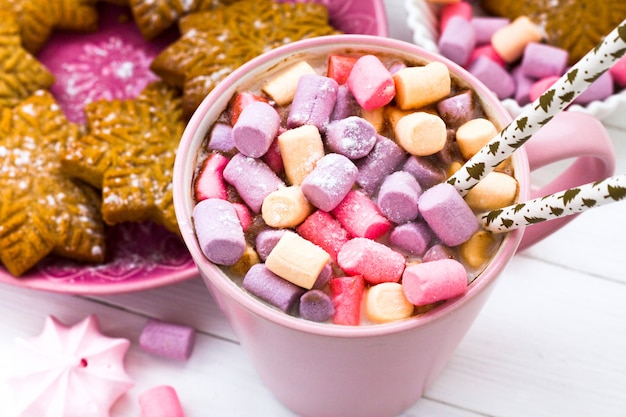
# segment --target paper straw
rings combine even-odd
[[[543,197],[491,211],[481,216],[480,219],[486,229],[494,233],[506,232],[520,227],[534,224],[579,213],[597,207],[621,200],[626,198],[626,173],[597,182],[590,183]]]
[[[476,154],[471,158],[454,174],[448,180],[463,196],[486,175],[502,162],[527,141],[535,133],[568,105],[605,72],[626,52],[626,19],[621,24],[605,37],[603,41],[588,53],[542,95],[529,106],[512,122],[506,127]]]

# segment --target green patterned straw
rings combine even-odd
[[[626,52],[626,19],[606,37],[603,41],[588,53],[541,96],[537,99],[511,123],[506,127],[456,172],[448,180],[463,196],[486,175],[526,142],[535,133],[568,105],[605,72]]]
[[[495,233],[506,232],[521,227],[575,214],[626,198],[626,173],[597,182],[590,183],[574,188],[522,203],[512,205],[483,214],[480,219],[486,229]]]

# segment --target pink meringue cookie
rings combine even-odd
[[[14,391],[19,417],[109,417],[111,407],[117,399],[129,390],[134,384],[125,371],[123,360],[130,343],[127,339],[106,337],[100,332],[97,316],[91,315],[74,326],[66,326],[52,316],[48,316],[42,333],[34,338],[17,340],[18,354],[24,356],[20,364],[21,372],[7,381]]]

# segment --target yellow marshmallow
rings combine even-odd
[[[469,159],[488,143],[491,139],[497,135],[498,131],[492,122],[483,118],[477,118],[468,121],[459,127],[456,132],[456,141],[461,154],[466,160]]]
[[[394,130],[398,144],[407,152],[413,155],[420,156],[426,156],[434,154],[442,150],[446,144],[447,136],[447,132],[445,122],[438,116],[425,112],[415,112],[400,118],[396,124]]]
[[[543,37],[542,33],[537,25],[535,25],[527,16],[520,16],[508,25],[501,28],[494,33],[491,38],[491,45],[501,58],[506,62],[510,63],[515,61],[522,56],[525,48],[530,42],[539,42]]]
[[[280,106],[284,106],[292,101],[296,91],[298,82],[301,76],[307,74],[316,74],[316,72],[312,66],[306,61],[299,61],[281,72],[263,86],[262,90],[267,94]]]
[[[414,305],[409,302],[404,294],[401,283],[391,282],[385,282],[370,287],[366,294],[365,303],[365,311],[367,316],[371,321],[378,322],[389,322],[399,320],[410,317],[413,313],[414,309]]]
[[[305,239],[293,232],[287,231],[281,238],[266,259],[265,265],[272,272],[286,280],[306,289],[311,289],[315,283],[320,273],[327,263],[331,261],[330,255],[320,247]]]
[[[300,185],[304,179],[315,167],[316,162],[325,155],[324,147],[321,136],[317,128],[312,125],[304,125],[297,128],[287,130],[278,137],[278,143],[287,179],[291,184]]]
[[[483,230],[476,233],[467,241],[459,246],[459,254],[466,264],[472,268],[477,268],[484,264],[490,258],[495,241],[494,236],[489,232]]]
[[[490,211],[510,205],[514,203],[518,194],[519,186],[517,180],[509,175],[499,172],[492,171],[488,174],[469,191],[464,198],[467,204],[475,211]]]
[[[305,220],[312,211],[312,206],[305,197],[300,186],[295,185],[281,188],[271,193],[264,199],[261,210],[263,220],[268,226],[276,228],[292,228],[297,226]]]
[[[259,263],[260,259],[258,254],[254,248],[251,245],[247,244],[244,252],[241,258],[233,265],[228,268],[230,272],[236,275],[240,276],[244,276],[253,265]]]
[[[417,109],[434,103],[448,96],[451,91],[451,81],[449,71],[445,64],[438,62],[433,62],[423,66],[407,67],[398,71],[393,75],[396,91],[395,101],[399,108],[404,109]]]
[[[414,112],[413,110],[402,110],[395,106],[387,105],[384,109],[384,116],[394,130],[397,123],[401,118]]]

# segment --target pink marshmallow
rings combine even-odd
[[[471,4],[463,1],[459,1],[459,2],[447,4],[441,9],[440,14],[440,18],[439,22],[440,26],[440,32],[444,32],[451,18],[458,17],[470,22],[472,18],[473,13]]]
[[[475,33],[473,25],[465,18],[455,15],[449,19],[438,41],[439,50],[442,55],[461,66],[466,64],[476,45]]]
[[[362,276],[358,275],[354,276],[349,276],[333,278],[329,281],[330,296],[333,302],[335,313],[333,317],[333,323],[344,325],[354,325],[356,326],[360,324],[361,310],[361,306],[365,288],[365,283]]]
[[[512,96],[515,90],[515,85],[512,76],[502,67],[491,59],[484,56],[480,56],[468,67],[468,71],[482,82],[495,93],[497,97],[501,100]]]
[[[480,46],[476,47],[471,53],[467,61],[466,67],[469,67],[475,61],[480,57],[484,57],[488,58],[500,66],[505,70],[508,64],[502,59],[490,44]]]
[[[622,87],[626,87],[626,55],[617,61],[609,70],[610,73],[613,79],[618,85]]]
[[[405,257],[384,244],[365,238],[359,238],[357,237],[350,240],[343,245],[337,256],[337,263],[341,269],[350,275],[360,275],[369,283],[373,285],[385,282],[398,282],[400,279],[405,268]]]
[[[528,95],[530,102],[533,102],[549,89],[560,77],[558,76],[551,76],[538,80],[531,84],[528,91]]]
[[[141,417],[184,417],[183,409],[177,394],[173,387],[164,385],[151,388],[140,395],[138,399],[141,411]]]
[[[473,16],[471,22],[474,27],[477,45],[483,45],[490,44],[492,35],[498,30],[506,26],[510,23],[510,19],[503,17],[481,16]]]
[[[477,232],[480,226],[478,221],[471,209],[455,188],[450,183],[441,183],[430,188],[423,193],[420,198],[418,204],[420,212],[423,218],[433,231],[438,238],[445,244],[449,246],[456,246],[468,240],[473,234]]]
[[[154,320],[149,320],[142,330],[139,341],[139,346],[144,350],[153,354],[177,360],[187,360],[190,356],[192,352],[195,340],[195,330],[188,326],[181,325]]]
[[[537,42],[531,42],[525,47],[521,65],[522,70],[525,75],[532,78],[539,79],[551,76],[558,76],[562,75],[567,65],[569,54],[567,50],[550,45]]]
[[[512,70],[512,75],[516,85],[516,89],[514,97],[518,104],[522,106],[528,104],[530,101],[530,90],[535,80],[525,75],[522,70],[520,66],[518,66]]]
[[[296,230],[299,235],[324,249],[331,257],[335,262],[338,253],[341,248],[350,238],[348,233],[339,222],[328,213],[321,210],[317,210],[308,217],[303,223],[298,226]]]
[[[235,146],[243,155],[256,158],[263,156],[268,150],[278,133],[281,121],[280,117],[276,109],[266,102],[259,101],[255,101],[245,106],[232,129],[232,139]]]
[[[608,70],[598,78],[584,91],[574,100],[574,103],[584,105],[588,104],[594,101],[598,101],[606,99],[614,93],[614,82],[611,74]]]
[[[348,77],[347,84],[354,97],[361,107],[366,110],[371,110],[382,107],[391,102],[395,95],[395,84],[391,74],[379,58],[373,55],[364,55],[357,60],[352,69]]]
[[[223,172],[229,160],[224,156],[218,153],[214,153],[207,157],[194,184],[196,201],[200,201],[211,198],[227,199],[227,194],[226,185],[223,176]]]
[[[390,230],[392,226],[391,222],[383,216],[374,202],[366,195],[360,191],[356,190],[351,190],[344,199],[331,213],[348,232],[353,237],[362,237],[370,239],[377,239],[382,236]]]
[[[448,259],[434,261],[411,265],[406,268],[402,276],[403,291],[408,301],[417,306],[421,306],[452,298],[464,294],[467,288],[467,284],[468,280],[466,271],[462,264],[455,260]]]

